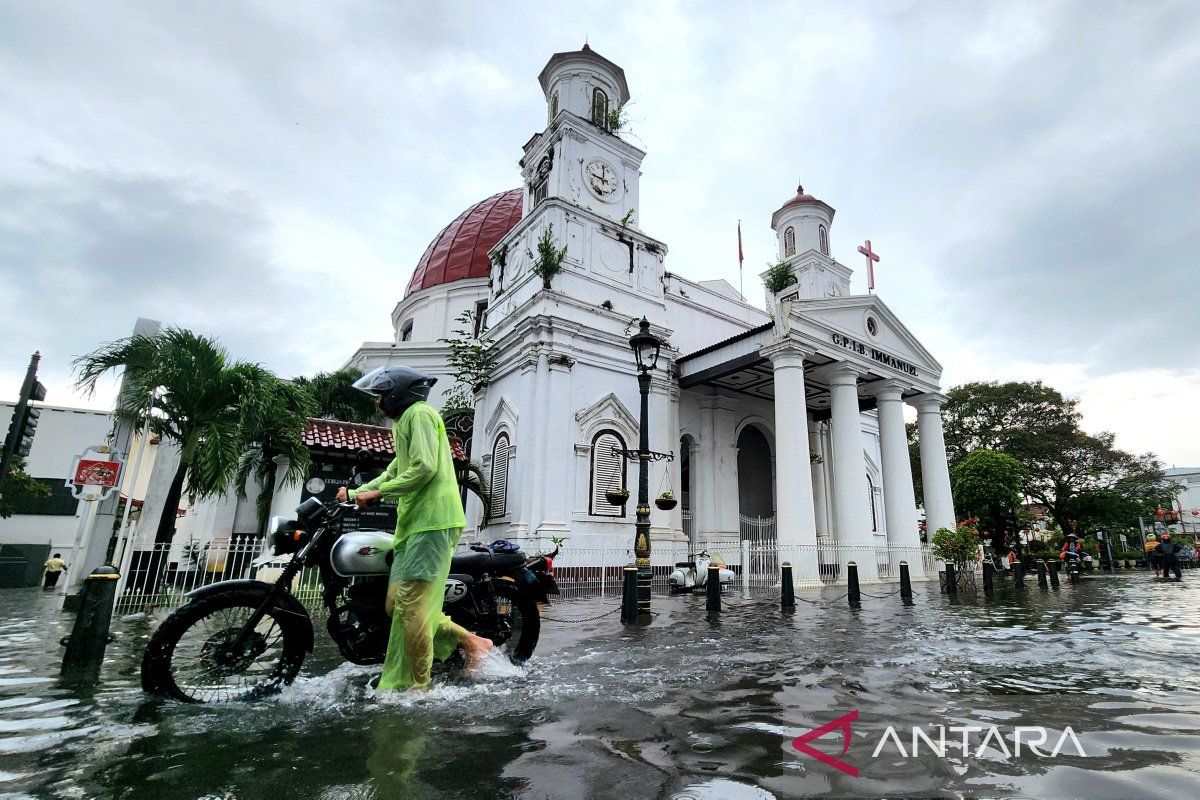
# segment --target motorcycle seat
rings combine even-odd
[[[511,553],[472,552],[453,555],[450,571],[468,574],[478,574],[491,570],[496,571],[508,569],[524,564],[527,559],[523,552]]]
[[[678,562],[674,565],[677,567],[686,568],[696,569],[696,565],[695,562]]]

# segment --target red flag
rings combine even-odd
[[[741,268],[744,261],[744,258],[742,244],[742,238],[740,226],[740,219],[737,228],[738,247],[739,269]]]

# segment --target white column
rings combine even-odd
[[[872,392],[876,398],[879,420],[883,478],[883,490],[888,544],[919,549],[920,543],[911,466],[903,412],[902,395],[903,384],[897,381],[887,380],[872,385]],[[922,560],[915,549],[911,554],[907,553],[902,557],[908,561],[911,577],[923,576]]]
[[[828,368],[832,413],[831,427],[833,456],[833,501],[837,526],[836,537],[838,545],[857,545],[861,547],[851,555],[843,555],[842,561],[853,560],[858,564],[858,573],[861,580],[874,580],[877,576],[873,536],[870,525],[861,413],[857,389],[858,367],[847,362],[841,362]]]
[[[781,548],[809,545],[807,552],[796,551],[792,556],[784,549],[781,559],[794,559],[794,571],[797,578],[814,579],[818,577],[818,562],[815,547],[817,540],[811,465],[809,454],[810,443],[804,373],[805,352],[790,342],[783,342],[764,352],[773,364],[776,441],[777,497],[777,539]]]
[[[544,466],[543,483],[537,490],[541,499],[540,515],[530,523],[536,523],[536,535],[547,540],[552,536],[566,536],[570,530],[570,509],[573,448],[572,441],[573,406],[571,395],[571,382],[574,360],[561,353],[550,353],[547,357],[546,388],[546,404],[542,424],[545,429],[539,459]]]
[[[811,465],[811,471],[814,494],[815,527],[818,540],[829,535],[826,482],[825,477],[825,463],[827,456],[818,423],[810,427],[809,437],[810,445],[810,452],[819,456],[821,460]]]
[[[918,410],[918,431],[924,501],[929,537],[940,528],[954,529],[956,522],[944,443],[941,408],[947,397],[939,394],[925,394],[908,401]]]

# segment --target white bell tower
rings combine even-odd
[[[852,271],[831,258],[831,232],[835,209],[826,203],[805,192],[802,185],[798,185],[796,194],[772,214],[771,226],[776,234],[778,247],[777,260],[791,265],[798,281],[798,299],[817,299],[843,297],[849,294]]]
[[[528,276],[537,258],[539,238],[547,234],[554,248],[565,248],[561,271],[548,288],[594,304],[608,303],[626,316],[662,317],[665,245],[642,232],[640,225],[639,186],[640,166],[646,153],[621,137],[622,109],[630,95],[623,69],[584,45],[581,50],[555,53],[538,76],[547,106],[548,127],[525,143],[520,165],[525,186],[522,220],[492,250],[492,299],[515,304],[545,287]]]

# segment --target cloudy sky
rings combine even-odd
[[[1200,151],[1200,4],[1163,2],[650,4],[415,3],[77,3],[0,1],[0,398],[14,398],[30,352],[40,348],[50,402],[99,406],[111,399],[111,385],[89,401],[70,390],[70,359],[129,331],[138,315],[215,334],[239,357],[262,362],[285,376],[338,367],[361,341],[390,338],[389,314],[429,239],[471,202],[518,184],[519,146],[545,122],[537,74],[551,53],[584,43],[625,67],[632,91],[630,138],[645,149],[641,226],[671,247],[667,268],[693,279],[724,277],[737,286],[736,222],[743,220],[749,296],[760,297],[756,275],[774,254],[769,215],[802,183],[839,210],[832,234],[834,257],[857,268],[856,244],[869,237],[884,258],[877,270],[878,292],[945,366],[944,386],[971,380],[1040,378],[1081,400],[1087,429],[1115,431],[1125,449],[1158,452],[1168,464],[1200,466],[1200,359],[1197,355]]]

